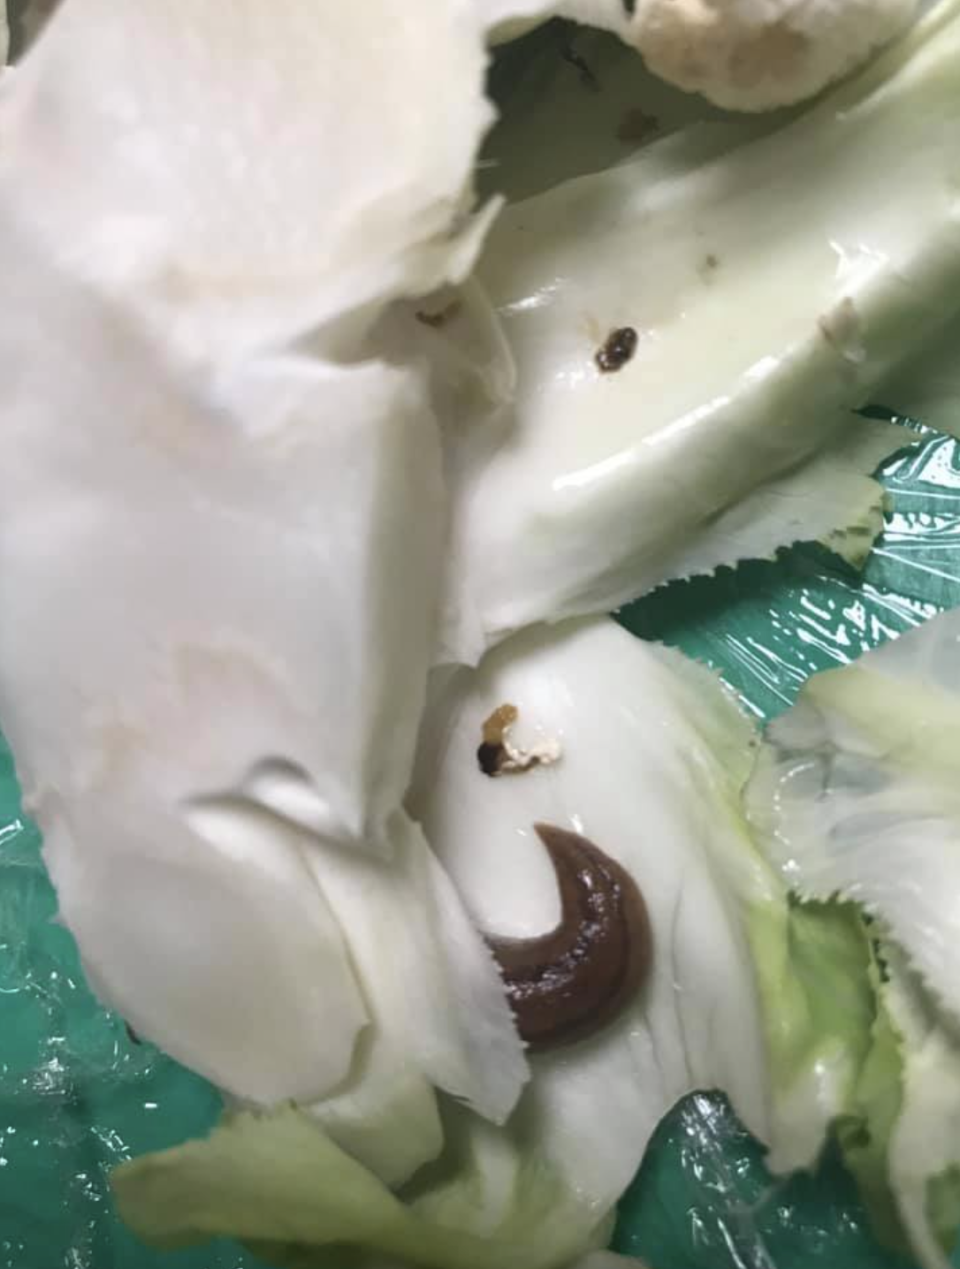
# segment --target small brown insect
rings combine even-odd
[[[554,930],[533,939],[486,938],[498,963],[521,1036],[535,1052],[591,1037],[616,1019],[645,983],[653,959],[652,933],[647,908],[639,888],[625,869],[586,838],[574,832],[543,823],[534,826],[549,854],[557,877],[561,901],[561,921]]]
[[[610,373],[618,371],[634,356],[638,343],[638,336],[635,329],[629,326],[613,329],[595,355],[595,361],[601,373]]]

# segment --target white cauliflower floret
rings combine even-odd
[[[718,105],[734,110],[761,111],[801,101],[853,70],[906,26],[916,13],[916,0],[641,0],[623,36],[640,50],[652,72],[687,90],[699,92]]]
[[[548,9],[511,22],[502,21],[502,0],[482,0],[481,7],[499,41],[513,38],[551,15],[614,31],[642,54],[650,70],[665,80],[731,110],[755,112],[773,109],[808,99],[865,62],[869,56],[903,30],[916,14],[919,0],[560,0]]]

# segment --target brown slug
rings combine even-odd
[[[486,938],[499,965],[520,1034],[534,1053],[591,1037],[614,1020],[645,983],[652,961],[652,935],[647,908],[639,889],[626,870],[581,834],[539,822],[534,828],[550,856],[557,877],[561,901],[561,921],[554,930],[532,939]]]

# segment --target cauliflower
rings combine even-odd
[[[808,99],[867,60],[871,54],[903,30],[917,13],[918,0],[559,0],[544,16],[560,16],[614,32],[640,52],[653,73],[689,92],[696,92],[725,109],[753,112],[769,110]],[[513,38],[537,24],[535,16],[500,24],[496,0],[482,0],[491,12],[497,40]]]
[[[686,90],[699,92],[717,104],[732,110],[761,111],[797,102],[812,96],[865,61],[869,55],[909,24],[916,12],[915,0],[640,0],[625,37],[640,50],[652,71]]]

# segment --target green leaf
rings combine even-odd
[[[792,903],[781,908],[771,905],[751,911],[749,926],[757,974],[764,1003],[764,1019],[769,1052],[772,1092],[772,1126],[768,1141],[771,1167],[779,1173],[814,1164],[833,1120],[848,1113],[869,1050],[877,1003],[869,975],[870,949],[858,915],[850,905]]]
[[[510,1218],[487,1236],[472,1232],[457,1212],[478,1213],[478,1174],[451,1175],[445,1192],[435,1193],[428,1204],[404,1204],[363,1167],[334,1145],[305,1113],[289,1106],[264,1115],[248,1112],[226,1117],[209,1138],[123,1164],[112,1176],[119,1213],[144,1240],[164,1249],[178,1249],[225,1234],[261,1246],[280,1264],[295,1269],[331,1264],[342,1249],[388,1255],[427,1269],[553,1269],[580,1252],[580,1222],[565,1220],[560,1196],[547,1175],[529,1168],[515,1178]],[[527,1199],[533,1196],[542,1220],[531,1220]]]
[[[836,895],[857,901],[875,920],[870,928],[880,950],[861,981],[871,981],[878,1006],[868,1034],[870,1043],[839,1129],[840,1139],[882,1233],[892,1245],[899,1245],[898,1221],[914,1254],[927,1269],[943,1269],[957,1232],[955,1170],[960,1162],[960,1064],[957,894],[960,887],[960,703],[957,686],[960,663],[960,611],[947,612],[844,668],[818,675],[804,688],[796,705],[771,726],[748,796],[769,857],[800,894],[824,899]]]
[[[894,1251],[909,1253],[909,1242],[899,1217],[889,1173],[889,1146],[892,1133],[903,1103],[903,1059],[900,1036],[888,1011],[883,992],[883,971],[874,949],[869,970],[876,1008],[870,1032],[870,1045],[850,1098],[849,1110],[836,1121],[835,1131],[845,1162],[857,1180],[861,1196],[869,1212],[874,1231],[882,1242]]]
[[[824,900],[834,895],[851,898],[884,922],[884,934],[904,949],[909,961],[952,1015],[960,1019],[960,953],[955,900],[960,884],[960,758],[960,702],[957,673],[960,612],[947,612],[846,667],[815,676],[804,688],[796,705],[772,724],[748,794],[754,819],[766,842],[769,856],[788,884],[806,897]]]
[[[886,1007],[901,1038],[902,1070],[902,1102],[890,1135],[889,1170],[892,1191],[915,1256],[924,1269],[947,1269],[949,1252],[955,1245],[959,1230],[956,1182],[960,1160],[960,1040],[950,1019],[945,1016],[917,974],[911,971],[903,953],[895,944],[884,941],[884,955],[888,970],[883,990]]]
[[[950,1165],[929,1180],[927,1188],[927,1205],[928,1217],[937,1239],[946,1253],[953,1249],[960,1226],[960,1163]]]

